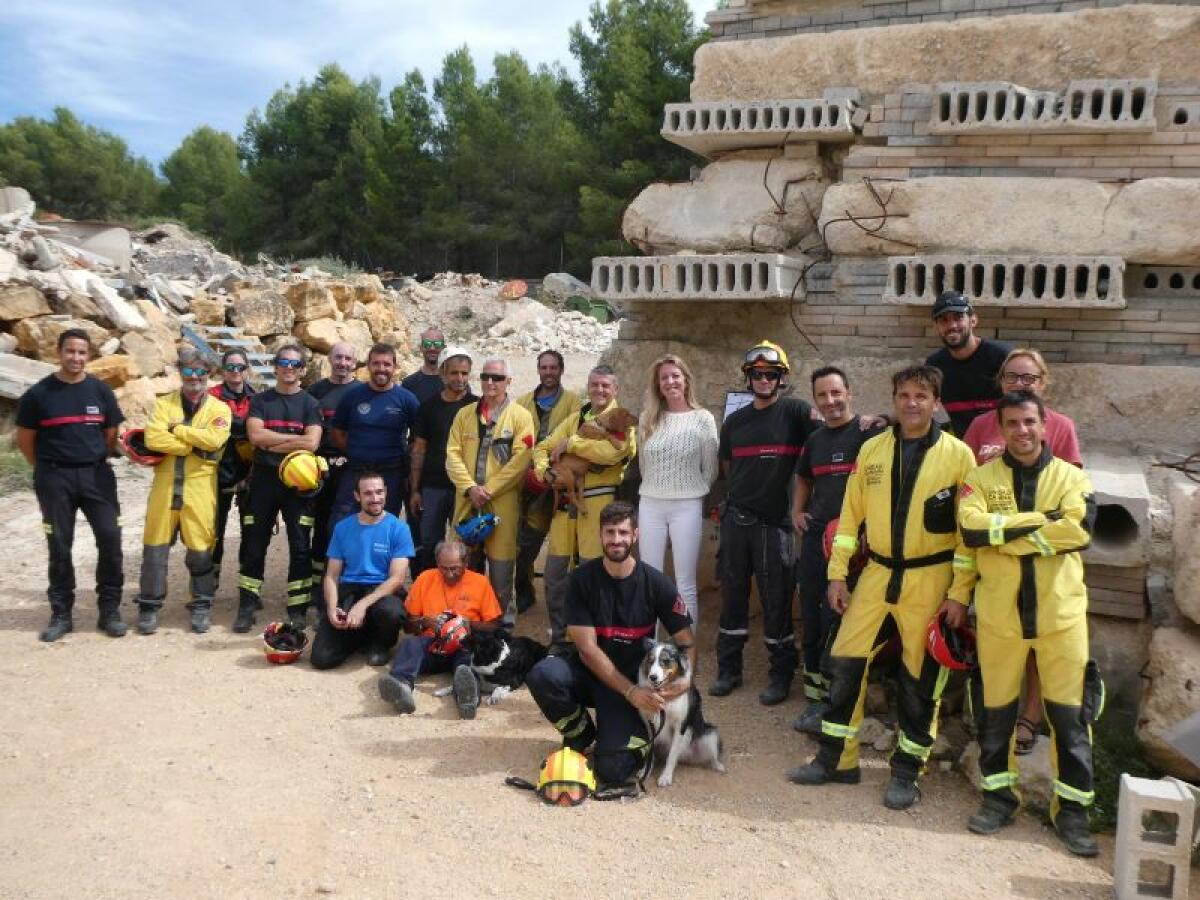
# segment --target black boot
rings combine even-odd
[[[733,691],[742,686],[743,680],[741,673],[720,673],[717,679],[710,687],[708,691],[710,696],[719,697],[729,696]]]
[[[1091,831],[1086,811],[1082,809],[1064,807],[1059,812],[1054,821],[1055,830],[1069,851],[1074,854],[1083,857],[1094,857],[1098,855],[1098,845]]]
[[[845,770],[830,769],[818,760],[814,760],[808,764],[790,770],[787,774],[788,779],[796,784],[807,786],[816,786],[830,783],[845,784],[858,784],[861,780],[861,770],[857,767]]]
[[[109,637],[118,638],[123,637],[127,632],[127,626],[121,619],[118,610],[114,609],[108,610],[101,610],[98,618],[97,627]]]
[[[49,625],[40,633],[39,638],[42,642],[53,642],[58,640],[73,630],[73,623],[69,614],[52,614]]]
[[[157,631],[158,623],[158,617],[157,608],[150,606],[140,606],[137,627],[139,633],[143,635],[149,635],[153,634]]]
[[[787,699],[790,693],[791,678],[775,675],[771,675],[767,688],[759,694],[759,701],[762,705],[771,706],[781,703]]]
[[[255,608],[253,604],[240,606],[234,622],[232,626],[232,630],[237,633],[248,633],[256,623]]]

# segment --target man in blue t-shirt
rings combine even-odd
[[[346,391],[339,402],[332,424],[332,439],[347,458],[347,473],[339,485],[330,520],[335,524],[358,509],[354,496],[356,474],[370,470],[384,477],[386,490],[386,510],[398,516],[403,502],[408,495],[407,478],[409,463],[408,436],[416,418],[419,405],[415,396],[408,390],[394,383],[396,352],[392,345],[381,343],[372,347],[368,355],[369,380]]]
[[[408,572],[409,560],[415,553],[410,531],[407,525],[385,510],[387,490],[383,477],[377,473],[365,472],[357,475],[352,486],[360,511],[336,524],[329,546],[323,585],[325,604],[311,653],[311,663],[316,670],[334,668],[346,660],[356,649],[365,648],[369,665],[383,665],[388,661],[391,649],[396,643],[405,614],[401,594]]]

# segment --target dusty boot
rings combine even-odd
[[[988,835],[998,832],[1001,828],[1011,824],[1014,820],[1013,811],[985,797],[977,811],[969,817],[967,826],[970,831],[977,834]]]
[[[256,620],[255,612],[256,607],[253,603],[239,607],[237,615],[232,626],[232,630],[236,633],[248,633],[255,624]]]
[[[127,626],[121,619],[118,611],[114,609],[100,612],[97,624],[98,629],[102,631],[110,637],[117,638],[123,637],[127,632]]]
[[[379,677],[378,686],[381,698],[394,706],[399,713],[406,714],[414,712],[416,706],[412,686],[390,674],[386,674]]]
[[[763,705],[770,706],[777,705],[787,699],[790,693],[791,678],[775,675],[771,675],[767,688],[759,694],[759,702]]]
[[[479,685],[474,673],[468,665],[460,665],[454,670],[453,681],[453,692],[460,717],[464,719],[473,719],[479,706],[480,698]]]
[[[191,610],[191,629],[193,633],[201,634],[206,633],[211,629],[211,609],[208,607],[198,607]]]
[[[149,635],[153,634],[157,631],[158,623],[158,612],[156,607],[146,606],[140,606],[137,624],[138,633],[144,635]]]
[[[743,684],[743,679],[741,673],[719,673],[717,680],[711,685],[708,691],[710,696],[719,697],[724,697],[729,695]]]
[[[886,790],[883,802],[887,808],[895,810],[905,810],[909,808],[916,802],[920,795],[919,789],[915,781],[892,775]]]
[[[828,704],[822,701],[814,701],[809,703],[801,714],[793,721],[793,727],[796,731],[813,736],[818,736],[822,733],[821,728],[821,722],[828,709]]]
[[[793,783],[806,786],[816,786],[830,783],[847,784],[858,784],[861,780],[861,773],[858,767],[846,770],[829,769],[822,763],[815,759],[806,765],[789,770],[787,777]]]
[[[1060,838],[1071,853],[1083,857],[1094,857],[1098,855],[1098,845],[1091,831],[1086,811],[1082,809],[1063,807],[1054,820],[1054,827]]]
[[[39,635],[39,639],[43,642],[53,642],[58,640],[73,630],[73,623],[70,615],[53,614],[48,625]]]

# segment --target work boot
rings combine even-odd
[[[118,611],[114,609],[109,611],[101,611],[98,618],[97,624],[97,628],[102,631],[108,636],[114,638],[119,638],[124,636],[127,632],[127,626],[122,620]]]
[[[138,633],[144,635],[150,635],[156,633],[158,626],[158,613],[156,607],[144,606],[140,606],[137,624]]]
[[[58,640],[73,630],[73,624],[70,615],[53,614],[48,625],[39,635],[40,642],[53,642]]]
[[[969,817],[967,827],[971,832],[982,835],[990,835],[996,833],[1002,828],[1013,823],[1014,819],[1013,811],[985,798],[976,812]]]
[[[460,665],[454,670],[453,683],[453,692],[460,717],[464,719],[474,719],[480,700],[479,685],[474,673],[468,665]]]
[[[516,590],[515,601],[518,614],[523,614],[536,604],[536,597],[531,585],[529,588],[520,587]]]
[[[793,721],[793,728],[798,732],[814,736],[818,736],[822,733],[821,728],[822,719],[828,710],[828,705],[820,701],[809,702],[804,711]]]
[[[805,765],[791,769],[786,773],[789,780],[797,785],[812,786],[823,785],[828,783],[847,784],[858,784],[861,780],[861,771],[857,766],[852,769],[842,770],[830,769],[816,759]]]
[[[1062,808],[1054,821],[1054,827],[1060,838],[1071,853],[1083,857],[1094,857],[1098,855],[1098,845],[1090,829],[1086,811],[1080,809]]]
[[[248,633],[256,623],[255,608],[253,605],[240,606],[237,615],[232,626],[232,631],[236,633]]]
[[[415,702],[412,686],[390,674],[383,674],[378,681],[378,686],[381,698],[394,706],[399,713],[406,714],[415,712]]]
[[[785,701],[790,693],[791,679],[780,676],[774,676],[770,678],[768,686],[759,695],[759,701],[762,705],[769,706],[777,705]]]
[[[206,633],[210,630],[211,624],[211,610],[208,606],[201,608],[195,608],[191,610],[191,629],[193,633],[201,634]]]
[[[388,648],[376,645],[368,647],[366,654],[366,660],[368,665],[373,666],[379,666],[386,665],[390,658],[390,653]]]
[[[724,697],[729,695],[743,684],[742,674],[720,673],[717,679],[709,688],[708,692],[710,696],[719,697]]]
[[[883,802],[886,807],[893,810],[907,810],[916,802],[920,795],[919,789],[915,781],[893,775],[888,783]]]

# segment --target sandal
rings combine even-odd
[[[1015,741],[1015,755],[1020,756],[1029,755],[1036,745],[1039,725],[1026,717],[1020,717],[1017,722],[1017,733]],[[1022,738],[1019,731],[1023,728],[1029,732],[1029,738]]]

